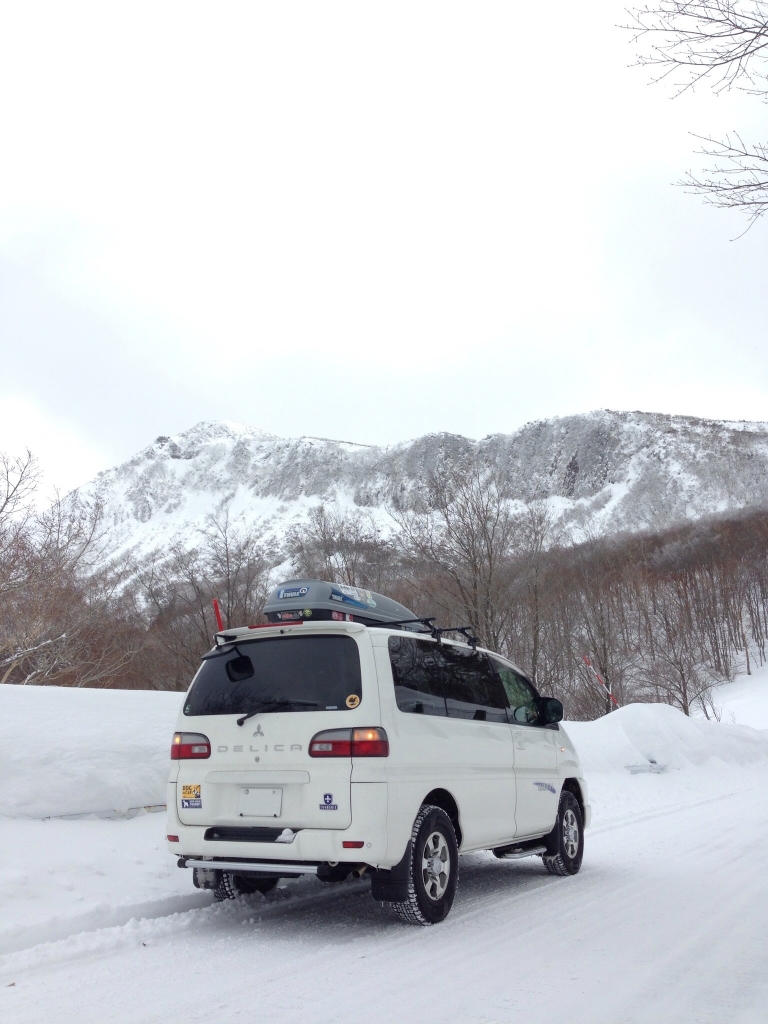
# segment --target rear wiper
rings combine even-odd
[[[267,711],[273,711],[280,708],[296,706],[313,707],[318,707],[317,702],[310,702],[298,700],[277,700],[266,702],[237,720],[237,725],[242,726],[246,720],[257,714]]]

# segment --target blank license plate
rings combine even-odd
[[[259,816],[264,817],[279,817],[281,812],[282,789],[254,788],[239,788],[238,799],[238,812],[241,817]]]

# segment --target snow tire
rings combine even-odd
[[[221,902],[238,898],[243,895],[259,892],[263,894],[272,890],[276,886],[279,879],[277,876],[260,879],[252,879],[237,875],[230,872],[224,871],[214,891],[214,897],[216,901]]]
[[[565,790],[561,793],[556,824],[552,831],[546,838],[547,851],[542,857],[545,868],[551,874],[561,876],[575,875],[581,867],[584,849],[584,829],[581,808],[575,796],[569,791]]]
[[[448,915],[454,899],[458,882],[458,846],[454,829],[449,817],[440,807],[425,805],[420,809],[413,826],[410,845],[411,855],[407,888],[408,900],[388,904],[405,923],[427,926],[441,922]]]

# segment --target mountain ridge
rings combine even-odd
[[[279,538],[292,523],[301,522],[312,505],[334,503],[367,511],[385,525],[390,521],[385,508],[405,502],[435,470],[458,473],[470,457],[477,457],[507,479],[513,499],[522,502],[544,497],[575,537],[590,532],[663,528],[681,520],[768,503],[768,422],[722,421],[657,413],[601,411],[534,421],[509,434],[495,433],[478,440],[442,431],[385,446],[317,437],[284,438],[250,426],[226,421],[202,421],[176,435],[162,435],[123,464],[104,471],[73,493],[77,498],[102,501],[116,548],[148,550],[177,537],[190,545],[210,514],[226,505],[233,517],[244,522],[259,520]]]

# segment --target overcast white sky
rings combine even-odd
[[[654,410],[726,418],[768,419],[767,224],[732,242],[745,223],[669,185],[699,161],[690,132],[765,137],[765,105],[741,94],[715,98],[705,91],[670,101],[670,88],[650,85],[634,60],[621,2],[481,3],[234,3],[26,4],[9,2],[0,7],[0,451],[28,445],[41,455],[49,482],[68,489],[164,435],[213,417],[240,421],[286,436],[309,434],[381,444],[444,429],[478,437],[535,419],[599,408]]]

